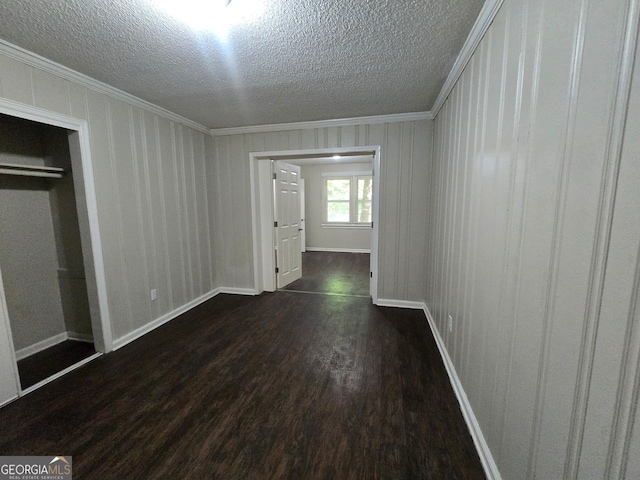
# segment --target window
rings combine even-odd
[[[344,174],[324,174],[325,226],[337,226],[341,225],[358,226],[370,226],[372,219],[372,196],[373,178],[370,171]]]

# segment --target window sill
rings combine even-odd
[[[372,223],[364,223],[360,224],[356,223],[323,223],[321,228],[338,229],[372,229]]]

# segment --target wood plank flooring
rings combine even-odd
[[[73,455],[74,478],[153,479],[183,478],[204,479],[475,479],[486,478],[422,311],[374,307],[368,298],[303,294],[281,291],[256,297],[220,295],[119,350],[101,357],[0,410],[0,455]]]
[[[332,252],[303,252],[302,257],[302,278],[293,282],[284,288],[284,290],[347,295],[354,295],[369,296],[370,290],[370,254],[364,253]]]
[[[28,357],[17,362],[21,386],[23,390],[87,358],[96,353],[93,344],[89,343],[72,340],[67,340]]]

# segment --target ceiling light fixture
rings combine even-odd
[[[235,0],[232,5],[231,0],[153,0],[156,5],[175,18],[181,20],[195,30],[213,32],[221,39],[225,40],[232,26],[251,22],[260,16],[264,10],[266,0]]]

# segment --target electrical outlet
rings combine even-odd
[[[451,315],[448,315],[448,328],[449,332],[452,332],[453,326],[453,319]]]
[[[152,289],[151,292],[151,299],[152,301],[157,300],[157,291],[156,289]]]

